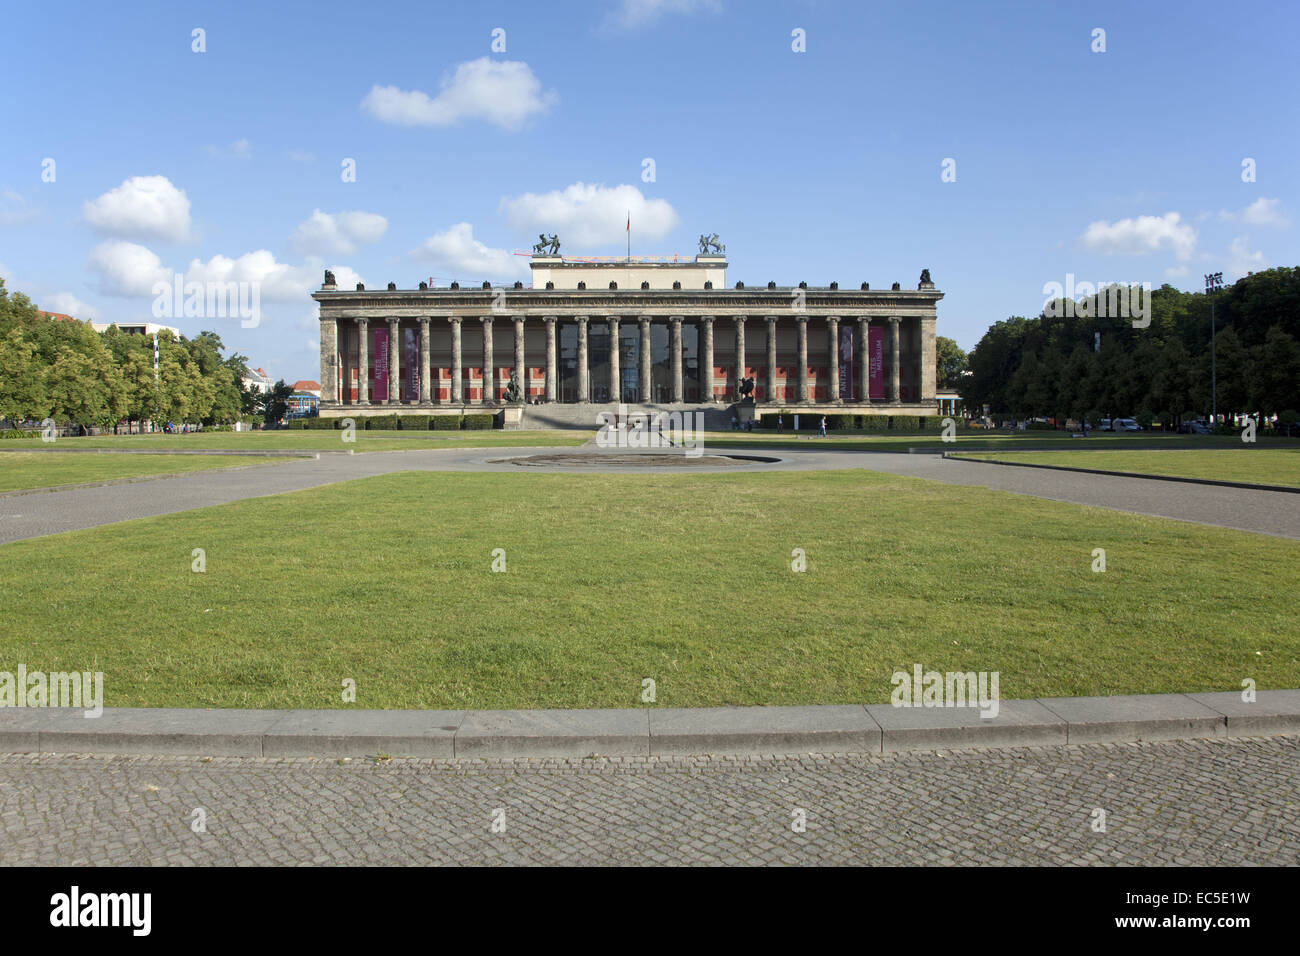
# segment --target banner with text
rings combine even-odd
[[[838,397],[842,400],[851,401],[853,397],[852,393],[853,375],[853,329],[847,322],[839,326],[838,359]]]
[[[870,325],[868,335],[869,389],[868,398],[873,399],[885,399],[885,392],[883,374],[883,348],[885,329],[877,325]]]
[[[404,330],[404,358],[406,373],[404,384],[404,401],[417,401],[419,397],[419,350],[416,330],[409,328]]]
[[[388,394],[389,357],[388,352],[389,333],[387,329],[374,329],[373,334],[373,395],[372,400],[379,402],[387,400]]]

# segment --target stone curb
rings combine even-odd
[[[1300,494],[1300,487],[1200,478],[1108,470],[1038,463],[1008,461],[968,457],[978,452],[960,453],[944,452],[943,458],[951,460],[1025,468],[1031,468],[1131,478],[1168,481],[1256,490],[1270,491]]]
[[[106,709],[99,718],[88,718],[78,709],[0,708],[0,752],[152,754],[220,756],[349,757],[372,755],[437,758],[631,756],[717,754],[869,753],[1300,734],[1300,690],[1259,691],[1255,703],[1244,703],[1239,692],[1000,701],[996,717],[984,718],[978,708],[896,708],[889,705],[831,705],[796,707],[495,711],[429,711]]]

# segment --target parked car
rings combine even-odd
[[[1113,431],[1112,420],[1108,418],[1102,418],[1099,422],[1099,431]]]
[[[1198,435],[1210,435],[1212,432],[1207,423],[1197,420],[1191,420],[1182,422],[1179,429],[1180,433]]]
[[[1113,423],[1113,430],[1118,431],[1129,432],[1142,431],[1143,429],[1135,419],[1126,418],[1124,419],[1116,419]]]

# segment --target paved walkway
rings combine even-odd
[[[307,759],[0,755],[0,862],[7,865],[538,864],[969,864],[1296,865],[1300,857],[1300,737],[1275,737],[906,754],[781,757],[633,757],[600,759],[327,761]]]
[[[336,482],[406,470],[538,473],[542,471],[493,461],[533,454],[556,454],[557,448],[430,449],[353,455],[323,454],[318,458],[241,469],[197,472],[174,477],[0,498],[0,543],[308,488]],[[710,453],[781,456],[778,463],[692,469],[697,471],[806,470],[860,468],[1181,520],[1300,539],[1300,497],[1284,493],[1004,466],[943,458],[938,455],[842,451],[796,447],[788,449],[709,449]],[[618,468],[619,473],[682,474],[681,470]],[[600,470],[587,465],[570,469],[550,468],[545,470],[591,474]]]

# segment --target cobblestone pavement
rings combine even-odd
[[[473,761],[365,760],[0,755],[0,862],[7,864],[754,864],[1297,864],[1300,860],[1300,736],[882,755]],[[193,831],[201,807],[207,832]],[[1093,829],[1104,810],[1105,832]],[[802,810],[807,828],[794,831]]]

